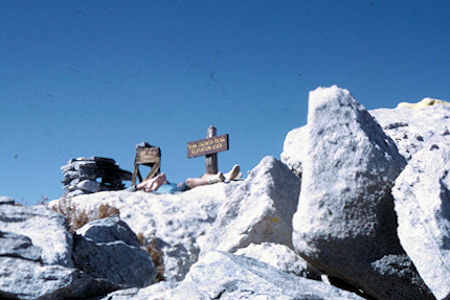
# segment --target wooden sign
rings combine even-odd
[[[159,147],[146,147],[142,148],[138,148],[137,151],[135,159],[135,164],[146,164],[160,162],[161,158],[161,152]]]
[[[144,180],[152,178],[160,172],[161,162],[161,151],[159,147],[145,147],[141,148],[137,148],[137,151],[134,163],[135,166],[134,171],[132,178],[132,185],[135,185],[137,176],[141,183],[143,180],[139,170],[139,165],[145,165],[151,167],[151,169],[149,173]]]
[[[223,134],[225,135],[215,136],[208,138],[187,143],[187,157],[190,158],[208,155],[229,150],[228,134]]]

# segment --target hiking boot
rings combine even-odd
[[[234,165],[232,169],[227,173],[224,175],[225,179],[225,182],[229,182],[235,179],[243,177],[240,171],[240,166],[238,165]]]
[[[215,183],[222,182],[226,179],[225,178],[222,172],[220,172],[212,176],[208,177],[208,180],[209,184],[213,184]]]

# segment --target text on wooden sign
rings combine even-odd
[[[220,152],[229,150],[228,134],[223,134],[225,135],[216,136],[209,138],[204,139],[191,142],[187,143],[187,158],[191,158]]]

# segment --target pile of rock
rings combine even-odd
[[[119,168],[118,164],[111,158],[95,157],[85,158],[84,157],[69,160],[67,164],[61,167],[61,170],[64,174],[64,178],[62,181],[64,188],[67,192],[67,196],[71,197],[82,194],[87,194],[102,191],[112,191],[125,189],[122,181],[130,181],[132,176],[131,172]],[[100,183],[97,179],[101,179]]]
[[[136,236],[127,225],[116,216],[94,221],[86,225],[73,235],[67,230],[67,220],[61,215],[41,205],[29,207],[15,205],[14,201],[7,197],[0,197],[0,265],[0,299],[87,299],[119,289],[144,287],[154,283],[156,273],[151,259],[144,250],[140,248],[138,240]]]
[[[195,299],[319,299],[450,300],[450,133],[450,106],[434,101],[435,106],[413,107],[368,111],[346,90],[334,86],[311,91],[307,124],[290,132],[286,138],[281,161],[267,156],[250,172],[245,180],[202,186],[180,193],[171,194],[119,191],[82,195],[70,199],[70,212],[68,220],[43,206],[27,207],[16,206],[10,197],[0,197],[0,299],[100,299],[104,300]],[[114,207],[120,213],[105,219],[96,220],[104,206]],[[92,221],[80,228],[72,235],[67,229],[69,224],[73,230],[78,221],[72,216],[79,216]],[[49,202],[48,206],[56,209],[67,204],[64,198]]]

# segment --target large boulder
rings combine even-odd
[[[36,261],[20,258],[13,256],[0,256],[0,299],[53,299],[85,299],[96,296],[103,295],[115,290],[119,287],[98,279],[95,279],[75,269],[65,267],[58,265],[43,265],[40,261]]]
[[[123,288],[130,287],[143,287],[154,283],[156,272],[151,259],[145,250],[141,249],[136,236],[128,226],[128,225],[116,216],[93,221],[76,231],[74,242],[73,256],[76,267],[93,277],[108,281]]]
[[[68,267],[73,267],[73,262],[71,258],[72,244],[72,237],[67,228],[67,222],[65,218],[59,214],[45,207],[40,205],[28,207],[11,205],[0,205],[0,227],[2,231],[8,231],[29,237],[34,245],[42,248],[42,259],[44,264],[52,265],[55,264]]]
[[[285,245],[292,248],[292,218],[297,206],[300,184],[300,180],[282,163],[273,157],[267,156],[251,171],[247,179],[242,182],[233,182],[225,187],[226,199],[218,211],[217,218],[212,227],[205,235],[197,240],[203,252],[214,250],[233,252],[238,249],[246,247],[252,243],[272,242]]]
[[[365,109],[345,90],[334,86],[329,88],[319,88],[310,93],[307,129],[308,133],[304,141],[306,149],[302,164],[302,184],[298,208],[293,220],[294,231],[293,238],[295,248],[303,258],[327,274],[338,278],[358,288],[378,299],[427,299],[432,297],[399,243],[396,233],[397,225],[392,196],[390,192],[396,178],[406,164],[405,159],[399,154],[393,141],[383,133],[382,129]]]
[[[164,278],[169,281],[181,281],[193,263],[197,262],[200,249],[197,243],[197,238],[207,232],[216,218],[218,209],[225,201],[224,182],[212,185],[202,186],[180,193],[172,194],[164,194],[148,193],[140,191],[136,192],[121,191],[107,192],[102,192],[74,197],[69,200],[65,199],[53,201],[48,205],[54,207],[65,201],[69,201],[73,211],[87,215],[91,218],[98,216],[99,208],[106,205],[116,208],[120,211],[120,217],[136,234],[141,236],[143,240],[152,241],[152,246],[161,251],[164,264]]]
[[[355,294],[338,289],[325,283],[288,274],[255,259],[218,251],[205,253],[191,269],[184,280],[176,285],[165,283],[160,283],[141,290],[133,290],[114,292],[104,298],[109,300],[130,299],[138,300],[143,299],[226,299],[232,300],[237,299],[315,299],[363,299]]]
[[[68,296],[67,289],[71,287],[71,280],[73,282],[75,270],[56,265],[50,266],[42,266],[41,262],[21,258],[10,255],[6,256],[1,255],[0,258],[0,299],[36,299],[41,297],[49,299],[53,298],[58,299],[62,299],[61,294]]]
[[[361,299],[357,295],[337,289],[322,282],[308,279],[288,274],[255,259],[243,256],[239,256],[224,252],[215,251],[208,253],[196,264],[191,269],[186,278],[180,285],[180,287],[194,287],[198,290],[206,292],[211,298],[230,299],[256,298],[271,299]]]
[[[39,206],[31,207],[26,207],[6,205],[0,205],[1,228],[0,235],[0,299],[52,299],[85,298],[105,294],[119,288],[109,283],[96,279],[76,269],[66,266],[73,264],[71,259],[70,264],[63,258],[71,257],[71,249],[68,249],[65,234],[61,234],[65,229],[61,228],[62,217],[58,216],[53,212]],[[41,222],[40,226],[36,225],[37,221]],[[51,236],[45,239],[45,235]],[[12,231],[4,231],[6,229]]]
[[[450,143],[450,126],[448,120],[450,117],[450,106],[448,102],[439,101],[435,99],[426,98],[415,105],[400,105],[396,109],[381,108],[368,111],[376,120],[380,125],[385,133],[394,141],[400,153],[408,162],[415,153],[424,147],[427,143]],[[301,175],[302,169],[302,160],[306,155],[305,142],[307,131],[307,127],[303,126],[292,130],[286,135],[281,156],[281,160],[290,167],[294,173]],[[433,103],[433,105],[424,105],[424,103]]]
[[[394,109],[386,109],[386,108],[371,110],[370,114],[374,116],[383,129],[385,133],[393,139],[402,155],[409,161],[415,153],[422,149],[426,145],[430,143],[450,143],[450,126],[449,122],[450,114],[450,104],[439,100],[426,98],[415,105],[400,105]],[[434,105],[425,105],[432,103]]]
[[[431,290],[437,299],[450,299],[450,163],[450,144],[446,143],[442,144],[430,144],[415,154],[407,166],[397,179],[393,192],[395,200],[395,207],[398,217],[398,236],[403,247],[413,262],[422,278]]]

